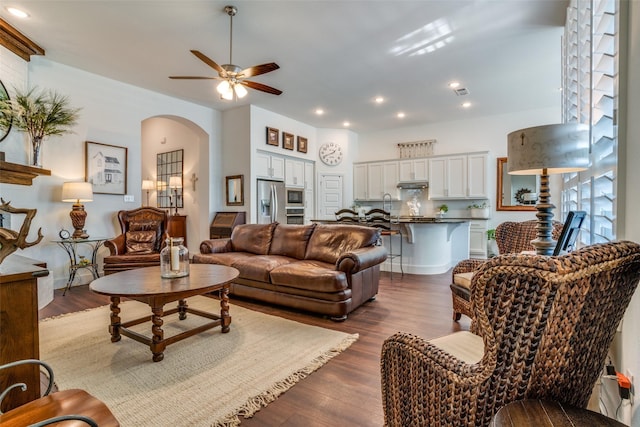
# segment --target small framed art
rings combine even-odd
[[[125,195],[127,188],[127,147],[123,147],[87,141],[85,142],[85,181],[92,183],[93,193]]]
[[[297,151],[303,153],[307,153],[307,138],[299,136],[297,138]]]
[[[294,149],[294,135],[286,132],[283,132],[283,137],[282,141],[284,150],[285,149],[292,150]]]
[[[279,130],[275,128],[270,127],[266,127],[266,144],[268,145],[279,146]]]

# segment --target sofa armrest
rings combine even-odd
[[[342,254],[336,263],[336,270],[343,271],[343,272],[353,274],[375,265],[382,263],[388,258],[388,251],[382,246],[371,246],[369,247],[360,248],[347,253]]]
[[[201,242],[200,247],[200,254],[232,252],[231,242],[231,238],[222,238],[218,239],[205,240]]]
[[[108,248],[110,252],[110,255],[121,255],[125,253],[125,235],[121,234],[114,238],[115,239],[108,240],[104,242],[104,246]]]
[[[399,332],[384,341],[381,353],[381,379],[383,406],[386,426],[397,427],[412,425],[437,426],[446,425],[452,426],[475,425],[474,421],[468,418],[477,405],[477,400],[486,397],[476,392],[491,372],[482,362],[469,364],[455,357],[444,350],[422,338],[408,333]],[[484,420],[477,425],[484,425]]]

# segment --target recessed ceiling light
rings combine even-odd
[[[321,108],[317,108],[315,111],[316,114],[318,115],[322,115],[324,114],[324,110]]]
[[[28,18],[30,15],[26,12],[20,9],[13,7],[9,6],[5,8],[9,13],[17,17],[22,18]]]
[[[397,118],[405,118],[405,113],[403,112],[398,112],[397,114]]]
[[[374,101],[378,104],[380,104],[384,102],[385,101],[384,97],[380,96],[376,96],[378,97],[375,97]]]
[[[454,82],[450,82],[448,86],[453,89],[459,87],[460,85],[460,83],[456,81],[452,81]]]
[[[344,127],[349,127],[351,125],[349,121],[344,121],[343,124]]]
[[[472,103],[471,105],[471,102],[465,102],[460,105],[464,108],[468,108],[471,107]]]

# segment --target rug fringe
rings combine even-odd
[[[325,364],[331,359],[350,347],[353,343],[359,339],[359,334],[352,334],[347,337],[337,346],[329,350],[312,360],[309,365],[293,373],[286,378],[276,383],[269,389],[258,395],[251,398],[233,412],[216,421],[212,427],[236,427],[240,425],[241,421],[240,417],[246,418],[250,418],[261,409],[277,399],[280,395],[295,385],[296,383],[305,378]]]

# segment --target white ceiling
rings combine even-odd
[[[0,0],[0,16],[46,50],[47,59],[158,92],[222,110],[249,103],[317,127],[340,128],[346,119],[358,133],[532,109],[559,106],[561,36],[568,0],[433,0],[411,1],[396,0],[340,1],[297,0],[282,1],[104,0]],[[239,7],[233,22],[233,62],[243,68],[272,61],[282,68],[251,79],[284,91],[280,97],[252,90],[242,101],[220,101],[210,80],[169,80],[168,75],[192,75],[213,76],[217,73],[190,53],[190,49],[199,50],[221,65],[229,60],[229,18],[223,9],[228,3]],[[5,6],[18,6],[32,15],[23,21],[7,13]],[[470,94],[458,97],[446,84],[458,79]],[[381,94],[387,102],[374,106],[373,98]],[[467,110],[459,106],[465,99],[474,104]],[[321,117],[313,113],[319,106],[326,111]],[[395,116],[400,110],[407,114],[401,121]]]

